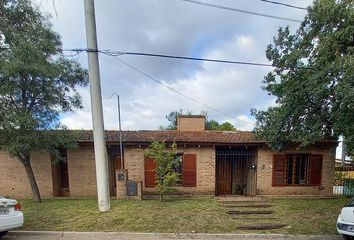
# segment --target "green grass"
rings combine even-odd
[[[175,233],[184,232],[223,233],[247,233],[247,231],[238,231],[235,227],[246,224],[245,220],[234,219],[225,213],[227,209],[221,205],[213,198],[202,198],[180,199],[166,201],[150,200],[141,201],[133,200],[111,200],[112,208],[111,212],[101,213],[97,211],[97,202],[93,199],[49,199],[40,204],[36,204],[31,200],[21,200],[25,217],[25,224],[22,230],[55,231],[110,231],[133,232],[168,232]],[[280,220],[265,220],[247,221],[247,223],[286,223],[288,227],[276,230],[266,231],[258,231],[258,233],[318,234],[334,234],[336,219],[341,208],[346,202],[345,198],[335,199],[272,199],[268,201],[275,206],[271,209],[276,212],[271,216]]]
[[[294,234],[336,234],[336,221],[341,209],[349,200],[348,198],[342,197],[341,198],[325,199],[275,199],[271,201],[274,205],[273,209],[276,211],[278,217],[284,221],[288,226],[285,233]]]

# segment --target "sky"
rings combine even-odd
[[[255,121],[250,115],[251,108],[264,109],[273,104],[274,99],[261,89],[263,78],[271,68],[265,67],[214,63],[135,56],[120,56],[120,59],[170,87],[218,111],[218,112],[196,103],[160,85],[123,64],[113,57],[100,55],[100,67],[105,126],[106,129],[118,129],[117,102],[115,97],[110,98],[114,92],[120,94],[122,125],[125,130],[154,129],[168,125],[165,115],[176,109],[198,113],[202,110],[207,111],[209,118],[220,122],[229,121],[241,130],[252,130]],[[179,0],[107,0],[105,1],[95,1],[98,43],[100,49],[105,50],[142,52],[252,62],[269,63],[265,56],[266,46],[272,42],[278,28],[289,25],[294,32],[299,27],[299,23],[233,12],[199,5]],[[61,35],[64,49],[79,48],[86,48],[86,42],[83,0],[35,0],[37,4],[43,12],[50,14],[54,30]],[[259,0],[239,0],[235,1],[225,0],[203,0],[207,2],[272,15],[302,20],[306,11],[265,3]],[[92,129],[89,88],[79,89],[83,99],[83,109],[63,115],[61,120],[63,124],[72,129]],[[305,0],[291,1],[281,0],[282,2],[307,7],[311,2]],[[87,67],[87,53],[82,53],[76,57],[83,67]]]
[[[255,119],[249,114],[252,108],[263,110],[274,104],[274,98],[261,88],[264,77],[272,68],[267,67],[227,64],[125,55],[119,56],[120,59],[153,78],[203,104],[198,104],[170,90],[123,64],[111,56],[99,55],[105,129],[118,129],[117,101],[115,96],[111,97],[113,93],[120,94],[122,126],[123,130],[154,130],[169,123],[165,116],[173,110],[181,109],[195,113],[208,111],[208,118],[221,122],[229,121],[239,130],[253,130]],[[300,23],[228,11],[199,5],[179,0],[107,0],[95,2],[98,41],[99,49],[104,50],[141,52],[249,62],[269,63],[265,56],[267,45],[271,44],[279,27],[289,26],[292,32],[296,31]],[[86,42],[83,0],[34,0],[41,10],[51,15],[54,30],[61,35],[64,49],[79,48],[86,48]],[[306,15],[306,11],[267,3],[260,0],[203,0],[204,2],[272,15],[300,20]],[[83,102],[83,109],[62,115],[61,122],[71,129],[92,129],[89,87],[79,89]],[[279,2],[305,7],[311,4],[311,0],[279,0]],[[86,52],[74,57],[86,68],[87,64]]]

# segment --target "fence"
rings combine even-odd
[[[335,195],[354,196],[354,166],[350,165],[351,166],[339,167],[335,167],[335,181],[333,189],[333,194]]]

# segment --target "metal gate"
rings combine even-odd
[[[347,165],[349,166],[339,167],[335,167],[335,180],[333,190],[333,194],[335,195],[354,196],[354,166],[352,165]]]
[[[256,149],[247,147],[227,147],[229,148],[221,147],[216,147],[216,195],[256,195]]]

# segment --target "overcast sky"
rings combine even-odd
[[[147,129],[156,129],[160,126],[166,126],[168,122],[165,117],[172,110],[181,109],[199,114],[201,110],[208,111],[209,118],[220,122],[229,121],[241,130],[249,130],[253,128],[254,120],[250,115],[250,108],[265,109],[273,103],[273,98],[261,89],[263,77],[271,68],[252,66],[199,62],[132,56],[119,56],[122,60],[180,92],[227,115],[221,114],[187,99],[171,91],[124,65],[112,57],[100,55],[100,63],[105,129],[118,129],[116,98],[107,99],[115,92],[121,96],[122,127],[126,130]],[[96,2],[96,15],[99,49],[107,49],[123,51],[132,51],[242,61],[268,63],[265,54],[266,46],[271,43],[279,27],[289,25],[294,31],[299,27],[299,23],[256,16],[201,6],[179,0],[106,0]],[[86,48],[83,0],[55,0],[53,5],[53,0],[36,0],[41,10],[51,14],[54,29],[62,36],[63,48]],[[302,20],[306,11],[265,3],[259,0],[204,0],[207,2],[261,13]],[[92,129],[90,106],[89,89],[79,89],[83,99],[83,109],[62,116],[62,123],[72,129]],[[282,2],[307,7],[312,1],[300,0],[296,1],[278,0]],[[83,66],[87,67],[87,53],[81,53],[77,58]]]

